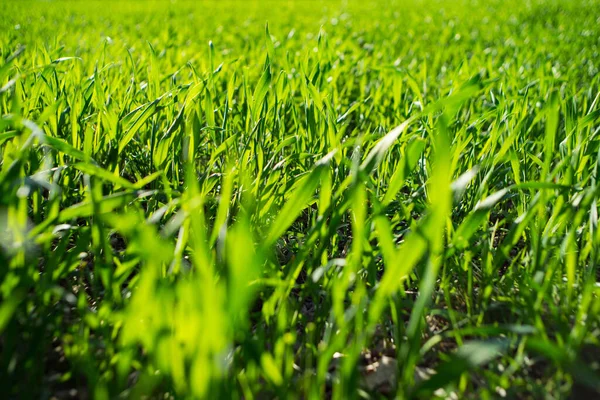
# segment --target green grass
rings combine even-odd
[[[247,2],[37,1],[2,2],[0,20],[0,386],[8,398],[333,398],[592,398],[600,395],[600,232],[598,221],[600,138],[600,2],[583,0],[471,1],[416,0]]]

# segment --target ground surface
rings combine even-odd
[[[328,2],[142,2],[16,1],[2,4],[0,15],[0,385],[11,398],[232,398],[432,398],[592,398],[599,395],[600,329],[598,196],[597,172],[600,161],[600,3],[593,1],[408,1]]]

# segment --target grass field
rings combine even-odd
[[[6,398],[208,398],[282,399],[411,398],[597,398],[600,394],[600,228],[598,221],[600,146],[600,1],[558,0],[222,1],[19,1],[0,3],[0,386]]]

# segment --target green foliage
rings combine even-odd
[[[303,2],[93,2],[27,0],[5,3],[0,18],[0,378],[6,397],[183,398],[445,398],[563,398],[574,395],[600,396],[600,294],[597,172],[600,164],[600,4],[591,0],[476,1],[398,0]]]

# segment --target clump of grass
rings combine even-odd
[[[600,335],[598,196],[600,105],[598,4],[592,1],[472,2],[405,1],[358,3],[324,2],[259,3],[18,2],[5,5],[0,21],[0,381],[8,397],[324,398],[541,397],[598,396]]]

